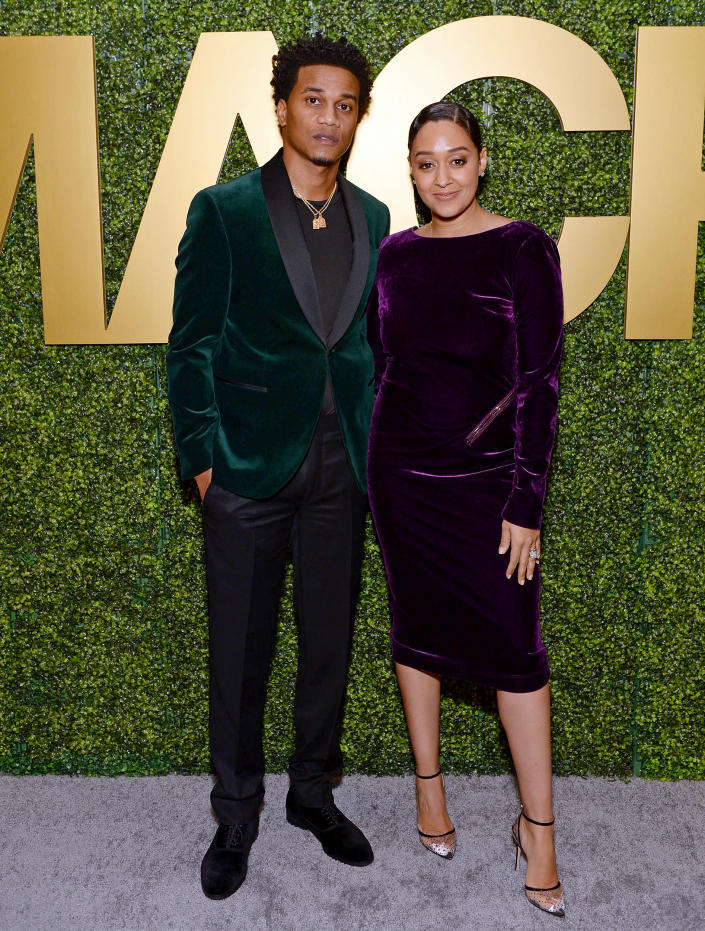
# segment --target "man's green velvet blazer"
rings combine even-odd
[[[255,498],[271,497],[293,476],[308,451],[320,412],[327,376],[330,371],[337,413],[349,459],[360,487],[365,491],[367,443],[373,396],[373,361],[366,337],[365,309],[376,271],[378,246],[390,227],[387,207],[339,175],[338,181],[353,234],[353,257],[347,286],[333,330],[326,341],[318,301],[317,288],[288,176],[280,152],[269,163],[235,180],[204,189],[193,198],[177,257],[173,321],[167,355],[167,371],[175,437],[184,480],[213,467],[213,482],[237,494]]]

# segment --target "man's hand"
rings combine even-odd
[[[502,524],[501,537],[498,553],[505,554],[511,547],[510,558],[505,576],[510,579],[514,571],[518,566],[517,580],[520,585],[524,584],[525,578],[532,580],[534,573],[534,569],[539,560],[538,556],[534,558],[530,556],[530,550],[540,554],[540,531],[536,529],[528,529],[503,520]]]
[[[210,468],[200,473],[194,477],[200,494],[201,499],[202,501],[209,485],[210,485],[212,478],[212,468]]]

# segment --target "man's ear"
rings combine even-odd
[[[286,101],[282,97],[278,102],[276,106],[276,114],[279,127],[282,128],[286,126],[287,109],[287,105]]]

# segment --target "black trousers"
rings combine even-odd
[[[281,587],[290,545],[293,553],[295,607],[298,625],[299,655],[294,709],[295,747],[289,766],[290,779],[302,805],[321,806],[331,798],[330,780],[341,773],[340,733],[354,609],[358,597],[367,499],[358,487],[348,463],[335,413],[321,416],[310,450],[292,480],[272,498],[261,500],[239,496],[211,483],[202,502],[207,575],[210,642],[210,743],[213,766],[218,778],[211,794],[212,807],[221,823],[231,824],[253,819],[264,797],[262,732],[267,676],[276,627]]]

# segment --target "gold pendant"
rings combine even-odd
[[[317,216],[313,218],[312,225],[313,229],[316,230],[326,228],[326,222],[324,216]]]

